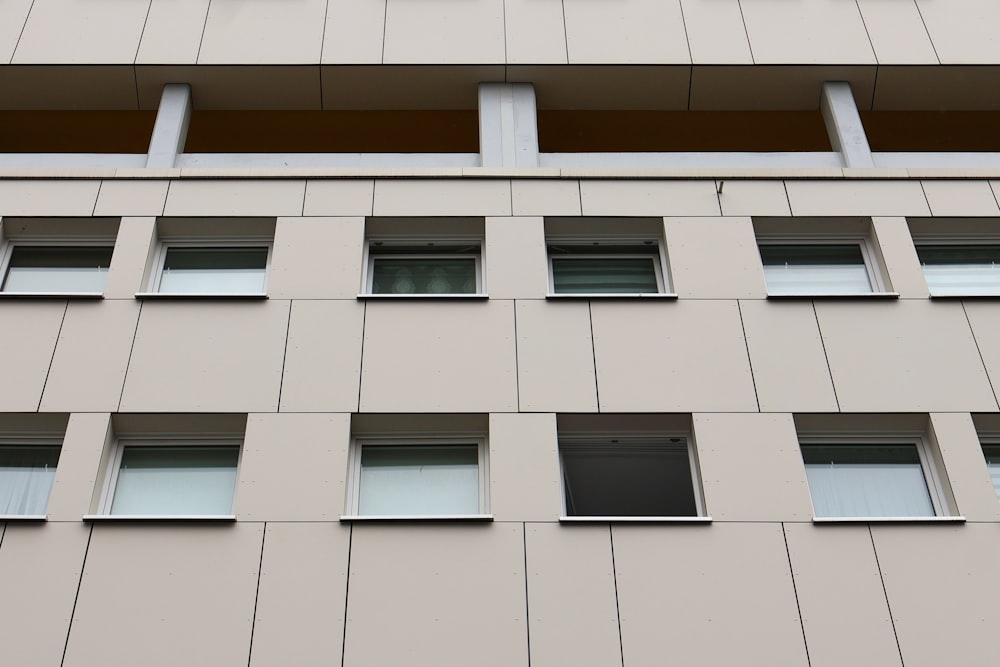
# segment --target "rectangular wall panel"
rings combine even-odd
[[[72,413],[69,419],[62,445],[47,509],[48,521],[79,523],[82,516],[93,512],[95,503],[103,482],[107,467],[102,465],[110,433],[110,413]]]
[[[492,299],[535,299],[544,298],[548,285],[546,243],[542,217],[498,217],[486,219],[486,235],[483,259],[486,277],[486,289]]]
[[[149,1],[121,3],[114,0],[35,0],[13,57],[13,64],[133,64],[149,6]]]
[[[319,63],[327,2],[323,0],[304,0],[278,5],[269,2],[240,0],[213,0],[210,4],[198,58],[199,64],[291,64],[298,65]]]
[[[963,0],[958,3],[944,3],[933,0],[915,0],[941,64],[1000,64],[1000,43],[996,38],[995,28],[1000,22],[1000,6],[991,0]]]
[[[926,29],[920,12],[915,2],[887,2],[883,0],[857,0],[869,38],[879,64],[938,64],[938,58]]]
[[[555,414],[514,414],[490,414],[489,435],[489,451],[490,511],[497,521],[556,521],[561,512],[562,483],[557,440]]]
[[[793,3],[776,0],[755,0],[751,2],[740,2],[755,64],[863,64],[876,62],[864,23],[856,3],[833,0],[809,0]]]
[[[278,218],[275,231],[273,252],[268,283],[268,293],[271,298],[311,299],[353,299],[362,291],[361,280],[364,251],[364,217],[286,218]]]
[[[680,0],[624,0],[612,3],[569,2],[564,5],[569,60],[571,64],[599,63],[604,64],[688,64],[690,59]]]
[[[40,303],[6,301],[0,309],[0,349],[16,350],[16,354],[6,355],[3,367],[4,382],[0,383],[0,410],[15,412],[34,412],[38,407],[67,305],[66,301],[59,300]]]
[[[387,0],[383,60],[386,64],[413,64],[422,63],[445,64],[484,64],[503,63],[505,55],[503,8],[503,0],[470,0],[457,5],[449,0],[422,0],[418,3],[407,0]]]
[[[197,59],[208,11],[210,0],[152,0],[136,58],[136,64],[163,64],[194,65]]]
[[[673,291],[685,298],[711,299],[718,298],[765,298],[767,291],[751,218],[669,218],[665,220],[665,231],[669,269]]]

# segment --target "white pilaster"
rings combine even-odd
[[[190,84],[166,84],[164,87],[154,126],[147,157],[146,166],[152,168],[173,168],[177,155],[183,152],[187,136],[192,104]]]
[[[844,81],[829,81],[824,83],[821,101],[821,109],[833,149],[841,154],[846,167],[875,167],[871,151],[849,82]]]
[[[481,157],[483,166],[500,167],[538,167],[538,144],[536,107],[533,85],[525,83],[481,83],[479,87],[479,116]]]

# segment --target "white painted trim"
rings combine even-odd
[[[859,299],[899,299],[899,292],[888,292],[878,291],[876,292],[848,293],[832,294],[801,293],[787,294],[768,294],[766,299],[773,300],[780,300],[784,299],[791,300],[809,299],[816,300]]]
[[[363,521],[481,521],[494,521],[494,515],[490,514],[475,514],[471,515],[377,515],[373,516],[361,515],[340,515],[339,520],[344,522]]]
[[[747,168],[831,168],[842,169],[844,165],[839,153],[835,152],[612,152],[582,153],[539,153],[539,167],[558,168],[576,167],[583,168]]]
[[[238,153],[196,153],[178,155],[174,165],[179,168],[321,168],[413,167],[452,167],[461,168],[481,166],[479,153]]]
[[[826,81],[823,86],[820,106],[832,147],[839,152],[846,168],[874,168],[874,163],[870,147],[856,104],[850,84],[845,81]]]
[[[267,293],[170,293],[148,292],[139,292],[134,295],[135,299],[148,300],[266,300],[269,298]]]
[[[192,96],[190,84],[185,83],[169,83],[164,85],[150,142],[145,166],[151,168],[173,168],[178,155],[183,152],[187,137],[192,107]]]
[[[237,518],[235,514],[221,515],[122,515],[100,514],[88,514],[83,516],[81,520],[88,521],[196,521],[221,522],[234,522]]]
[[[81,153],[0,153],[0,168],[42,168],[65,169],[90,168],[142,168],[147,166],[147,154]]]
[[[99,300],[104,298],[103,293],[99,292],[12,292],[0,291],[0,299],[66,299],[89,300]]]
[[[0,515],[0,522],[15,521],[47,521],[47,515],[16,515],[6,514],[4,515]]]
[[[678,293],[552,293],[550,292],[546,294],[546,299],[647,299],[658,299],[675,300],[679,298]]]
[[[674,517],[668,516],[651,516],[647,517],[635,516],[559,516],[560,523],[679,523],[710,524],[713,520],[711,516],[678,516]]]
[[[817,524],[833,523],[831,524],[856,523],[962,523],[966,522],[966,517],[959,515],[954,516],[914,517],[814,517],[812,521]]]

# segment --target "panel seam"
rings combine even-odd
[[[255,595],[253,614],[251,621],[250,636],[248,651],[248,667],[252,662],[252,647],[254,638],[258,604],[263,565],[264,550],[266,542],[267,526],[266,520],[263,524],[260,559],[258,565],[258,574]]]
[[[814,319],[816,323],[818,334],[824,354],[824,358],[831,383],[831,387],[833,391],[838,413],[842,411],[832,371],[832,366],[829,360],[824,338],[819,320],[815,301],[811,301],[811,305],[814,313]]]
[[[616,619],[618,627],[619,649],[621,663],[624,667],[624,647],[621,628],[621,618],[619,596],[617,577],[617,569],[615,559],[613,536],[613,525],[609,524],[608,528],[609,532],[609,540],[612,569],[612,576],[615,596],[616,614]]]
[[[281,412],[281,401],[287,361],[288,345],[290,334],[290,325],[292,317],[292,311],[294,307],[294,300],[289,300],[288,316],[286,324],[286,329],[281,369],[281,373],[279,381],[279,388],[275,412]]]
[[[211,5],[211,0],[208,1],[206,8],[206,12],[203,24],[197,52],[196,54],[195,63],[196,65],[200,60],[200,53],[203,47],[204,37],[207,30],[207,23],[209,18]]]
[[[324,12],[323,27],[321,35],[321,44],[318,68],[319,76],[320,110],[324,109],[323,84],[323,57],[325,50],[325,34],[329,18],[329,8],[330,0],[327,0]]]
[[[742,8],[742,0],[738,0],[737,4],[741,17],[741,21],[743,25],[745,34],[747,38],[747,44],[750,52],[752,65],[757,63],[753,51],[752,42],[750,38],[746,22],[745,15]]]
[[[120,411],[131,363],[131,359],[133,354],[137,338],[138,330],[141,320],[141,312],[144,302],[140,300],[139,307],[139,311],[137,314],[136,323],[131,344],[128,358],[122,382],[122,387],[117,408],[117,411]]]
[[[592,359],[594,367],[595,389],[595,397],[598,414],[601,411],[601,405],[599,393],[598,367],[596,359],[596,338],[594,332],[592,305],[592,301],[588,301],[588,316],[591,339]]]
[[[741,307],[741,302],[737,298],[736,303],[741,324],[741,329],[744,339],[744,346],[746,351],[749,369],[757,407],[757,412],[760,413],[760,400],[753,368],[753,364],[751,354],[749,348],[749,340],[747,335]]]
[[[901,666],[905,664],[899,639],[895,624],[890,602],[877,552],[877,548],[874,541],[871,524],[868,524],[868,531],[879,576],[893,634],[900,660]]]
[[[804,618],[801,610],[795,577],[794,569],[792,563],[785,527],[785,523],[781,521],[781,527],[791,581],[802,635],[803,644],[806,654],[807,664],[811,666],[811,659],[809,653],[808,642],[804,625]]]
[[[96,217],[96,209],[98,205],[100,199],[100,195],[105,179],[101,179],[98,183],[98,187],[93,208],[92,207],[91,217]]]
[[[30,19],[31,14],[33,10],[35,0],[33,0],[26,15],[13,50],[12,51],[9,63],[12,65],[14,60],[28,22]]]
[[[913,0],[914,7],[915,7],[931,46],[938,64],[942,64],[941,59],[929,30],[925,19],[923,15],[917,0]]]
[[[872,38],[864,18],[864,15],[860,7],[858,0],[855,0],[855,4],[862,24],[865,30],[866,34],[876,65],[876,78],[877,76],[877,68],[879,61]]]
[[[356,411],[360,412],[361,410],[363,379],[364,350],[365,346],[365,338],[367,307],[367,302],[364,302],[363,304],[360,357],[359,362],[358,387],[357,406]]]
[[[530,635],[530,607],[529,598],[528,575],[527,543],[526,536],[526,523],[521,521],[522,529],[522,540],[524,560],[525,612],[525,627],[527,655],[527,667],[530,667],[531,662]]]
[[[60,665],[64,665],[66,657],[74,619],[84,576],[86,564],[89,553],[89,549],[92,539],[94,529],[94,525],[90,524],[87,541],[80,569],[80,574],[69,620],[65,642]]]
[[[345,576],[345,592],[343,622],[342,642],[341,657],[341,667],[344,667],[346,658],[346,644],[348,617],[348,609],[349,597],[351,558],[353,547],[353,530],[354,526],[352,523],[349,528],[348,537],[348,543],[347,564]]]
[[[682,25],[685,35],[685,39],[689,56],[689,62],[693,67],[693,56],[692,54],[690,37],[686,27],[686,21],[683,8],[683,4],[680,0],[676,0],[682,21]]]
[[[517,327],[517,299],[512,299],[513,319],[513,332],[514,336],[513,341],[514,345],[515,367],[515,379],[516,401],[518,412],[521,412],[521,407],[520,386],[519,382],[520,378],[519,359],[519,343]]]
[[[969,331],[977,350],[983,369],[996,403],[1000,406],[1000,400],[998,400],[996,391],[982,352],[979,342],[977,338],[966,308],[966,304],[962,300],[961,305],[964,316],[969,327]]]
[[[61,338],[61,334],[68,312],[69,301],[67,300],[57,333],[55,341],[48,365],[36,408],[36,412],[41,410],[41,404],[44,400],[44,396],[55,358]]]

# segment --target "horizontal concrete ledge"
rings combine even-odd
[[[268,299],[267,293],[234,293],[230,294],[220,293],[170,293],[142,292],[135,294],[135,299],[146,300],[260,300],[264,300]]]
[[[816,300],[820,301],[833,300],[866,300],[870,299],[879,300],[895,300],[899,298],[899,293],[895,292],[863,292],[859,293],[822,294],[808,293],[784,294],[767,294],[767,300]]]
[[[945,523],[950,524],[963,523],[967,522],[964,516],[936,516],[934,517],[817,517],[813,519],[813,523],[818,524],[842,524],[849,523],[853,524],[862,523],[905,523],[909,524],[914,523]]]
[[[95,515],[83,515],[82,520],[90,522],[194,522],[236,522],[236,515],[110,515],[99,514]]]
[[[340,516],[340,521],[347,522],[386,521],[404,522],[441,521],[450,522],[454,521],[459,522],[492,522],[494,518],[492,514],[476,514],[474,515],[392,515],[376,516],[354,515],[344,515]]]
[[[9,292],[5,291],[0,293],[0,299],[53,299],[92,300],[98,300],[103,299],[103,293],[97,292]]]
[[[15,522],[19,521],[30,522],[43,522],[47,520],[47,515],[0,515],[0,522]]]
[[[618,299],[623,300],[647,300],[651,299],[656,300],[676,300],[679,298],[677,293],[649,293],[645,294],[639,293],[547,293],[545,299],[556,300],[614,300]]]

